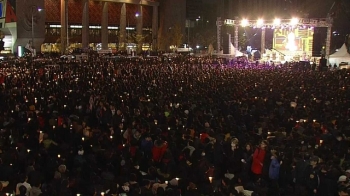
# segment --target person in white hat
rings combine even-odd
[[[348,186],[349,185],[347,176],[343,175],[339,177],[338,181],[339,185],[343,185]]]

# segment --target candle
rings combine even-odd
[[[158,121],[156,120],[154,120],[155,125],[159,124],[158,123]]]
[[[174,178],[178,181],[179,181],[179,178]]]
[[[27,149],[28,154],[31,150],[29,149]]]
[[[320,144],[324,143],[323,142],[323,140],[320,140]]]
[[[170,127],[168,127],[168,130],[170,130]]]
[[[59,153],[57,156],[59,159],[61,157]]]
[[[84,139],[86,138],[82,137],[82,141],[86,140]]]
[[[165,181],[165,184],[168,184],[168,181]]]
[[[66,108],[66,105],[64,105],[64,108]]]
[[[53,129],[55,129],[55,126],[53,126]]]
[[[314,122],[316,122],[315,118],[313,121]]]
[[[104,196],[106,194],[103,192],[101,192],[101,196]]]
[[[212,184],[213,177],[209,177],[210,184],[211,182]]]
[[[113,136],[110,136],[110,139],[113,139]]]

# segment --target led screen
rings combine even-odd
[[[287,51],[288,52],[299,52],[312,53],[313,39],[313,35],[314,31],[313,28],[295,29],[289,29],[285,28],[287,29],[276,29],[274,30],[273,43],[273,48],[281,52]]]

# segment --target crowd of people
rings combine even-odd
[[[99,195],[136,196],[176,196],[180,195],[227,196],[249,195],[262,196],[345,196],[349,194],[350,160],[349,138],[350,134],[350,72],[346,70],[325,71],[299,70],[282,67],[269,68],[265,66],[258,68],[238,65],[226,66],[213,58],[182,58],[174,57],[170,60],[160,61],[156,58],[138,58],[113,60],[105,58],[98,58],[80,63],[67,62],[49,66],[44,63],[34,63],[18,60],[1,63],[0,74],[0,195],[40,196],[68,196],[72,195],[91,196]]]

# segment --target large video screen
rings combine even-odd
[[[273,48],[279,51],[284,52],[282,51],[295,52],[299,52],[312,53],[313,39],[314,28],[309,28],[301,29],[295,28],[297,29],[276,29],[274,30],[273,41]]]

